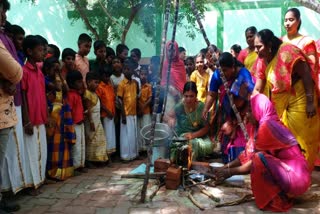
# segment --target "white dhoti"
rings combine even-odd
[[[137,128],[137,121],[136,116],[128,115],[130,116],[126,116],[126,124],[121,123],[120,136],[120,155],[123,160],[131,160],[135,159],[138,155],[138,151]]]
[[[143,127],[147,125],[151,124],[151,115],[149,114],[144,114],[142,117],[138,118],[138,131],[137,129],[138,133],[138,139],[139,145],[138,143],[139,148],[138,146],[138,151],[146,151],[146,149],[147,149],[143,139],[143,137],[140,132]]]
[[[1,186],[2,191],[7,191],[11,190],[15,194],[26,186],[25,176],[26,172],[25,150],[25,146],[23,136],[22,116],[21,113],[21,106],[16,106],[16,111],[18,119],[18,123],[12,130],[9,136],[9,142],[7,146],[7,149],[5,157],[3,169],[1,170],[2,188]]]
[[[26,162],[26,185],[29,186],[31,181],[31,186],[38,188],[45,180],[46,171],[47,151],[47,147],[46,132],[45,125],[39,125],[37,126],[33,126],[33,135],[28,135],[24,132],[24,137],[26,156],[25,158]]]
[[[103,126],[106,137],[107,145],[107,153],[110,154],[115,152],[116,150],[116,141],[115,130],[115,126],[114,119],[110,119],[106,117],[104,118],[103,119]]]
[[[74,169],[75,169],[86,166],[85,165],[85,132],[84,125],[83,123],[79,125],[75,124],[76,142],[72,147],[72,154]]]

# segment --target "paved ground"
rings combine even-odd
[[[218,208],[214,207],[216,203],[203,194],[195,192],[194,197],[198,201],[205,207],[205,211],[201,211],[190,202],[185,191],[179,190],[167,190],[163,186],[158,192],[151,202],[142,204],[138,202],[140,198],[140,190],[142,186],[142,179],[121,179],[121,174],[126,174],[143,162],[141,161],[134,161],[127,164],[119,163],[115,163],[113,168],[107,167],[89,170],[89,173],[69,179],[67,181],[54,184],[45,185],[40,189],[43,193],[38,196],[34,197],[21,194],[18,197],[18,202],[21,206],[21,210],[15,213],[30,213],[34,214],[47,213],[53,214],[56,213],[85,214],[124,214],[128,213],[133,214],[143,214],[148,213],[157,214],[180,213],[184,214],[195,213],[208,213],[227,214],[231,213],[235,214],[248,213],[263,213],[257,209],[253,201],[234,206]],[[245,192],[249,192],[248,188],[226,187],[221,187],[217,188],[208,188],[208,190],[224,202],[231,201],[240,197]],[[319,199],[313,201],[305,199],[297,205],[288,213],[320,213],[320,206]],[[315,184],[305,196],[320,194],[320,172],[313,172],[313,183]],[[151,180],[148,195],[156,188],[156,180]],[[246,181],[244,187],[248,186]],[[245,181],[249,178],[245,176]]]

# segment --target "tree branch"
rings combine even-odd
[[[316,0],[293,0],[296,2],[307,8],[308,8],[318,13],[320,13],[320,2]]]
[[[120,23],[115,20],[107,10],[107,9],[102,3],[100,0],[98,0],[99,3],[105,13],[110,20],[114,23],[122,28],[123,27]]]
[[[91,25],[87,17],[83,8],[78,2],[77,0],[70,0],[75,6],[76,10],[79,12],[80,16],[83,20],[86,26],[91,32],[95,37],[96,41],[97,40],[99,39],[99,35],[95,28]]]
[[[126,36],[131,26],[134,19],[137,14],[143,7],[147,2],[147,1],[143,2],[142,2],[138,4],[131,8],[131,12],[127,23],[124,29],[122,34],[121,43],[124,44],[126,39]]]

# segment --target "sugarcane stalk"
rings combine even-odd
[[[167,101],[167,96],[169,89],[169,84],[171,69],[173,55],[174,45],[176,33],[177,23],[178,19],[179,5],[179,0],[175,0],[175,12],[174,16],[173,29],[171,42],[170,47],[170,53],[168,65],[166,80],[166,87],[164,95],[164,99],[162,111],[161,119],[162,121],[163,116],[165,113]]]
[[[243,133],[246,140],[249,140],[249,135],[245,126],[240,115],[239,111],[237,109],[236,105],[234,103],[233,97],[230,91],[230,89],[228,85],[228,83],[223,71],[222,70],[218,68],[218,72],[220,72],[220,76],[224,85],[231,107],[233,110],[235,114],[239,125]]]
[[[233,97],[231,95],[230,90],[227,83],[228,83],[225,77],[223,72],[220,72],[221,75],[220,75],[223,82],[225,88],[227,92],[227,95],[229,99],[230,104],[235,114],[239,125],[244,134],[246,140],[249,140],[249,136],[245,126],[239,113],[233,101]],[[209,47],[210,44],[210,40],[209,42],[207,35],[205,31],[202,23],[200,17],[199,13],[195,5],[195,4],[194,0],[190,0],[190,2],[193,13],[195,16],[201,32],[204,38],[206,43]]]
[[[127,174],[121,175],[121,178],[135,178],[139,179],[143,178],[144,180],[145,176],[145,173],[139,173],[135,174]],[[157,179],[161,177],[166,175],[166,172],[155,172],[153,173],[149,173],[149,179]]]
[[[200,17],[200,15],[196,7],[194,0],[190,0],[191,8],[194,15],[199,26],[200,30],[200,31],[202,34],[207,45],[208,47],[210,44],[210,42],[205,31],[202,23]]]
[[[161,56],[161,61],[159,70],[158,75],[159,73],[159,77],[157,82],[155,96],[153,110],[151,125],[150,136],[150,141],[146,142],[147,150],[147,156],[146,169],[145,173],[144,182],[141,191],[141,195],[140,202],[144,203],[146,198],[147,188],[149,181],[150,168],[152,153],[152,146],[154,142],[155,133],[155,129],[157,116],[157,112],[159,104],[160,94],[160,88],[161,74],[163,66],[164,58],[165,45],[167,38],[167,34],[169,18],[170,10],[170,0],[163,0],[163,2],[167,2],[165,4],[165,9],[164,24],[162,34],[161,51],[160,58]]]
[[[242,203],[248,202],[254,200],[253,195],[251,194],[244,194],[243,196],[236,200],[228,202],[218,204],[214,207],[220,207],[231,206],[238,205]]]

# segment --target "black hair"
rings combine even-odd
[[[130,57],[129,57],[125,59],[123,63],[124,67],[126,67],[130,69],[132,71],[137,68],[137,64],[138,66],[137,62],[136,62]]]
[[[24,30],[21,26],[17,25],[11,25],[10,27],[10,31],[14,36],[17,35],[21,34],[25,35],[25,31]]]
[[[83,33],[79,35],[78,40],[78,45],[81,44],[88,42],[92,42],[92,38],[87,34],[85,33]]]
[[[122,44],[118,44],[116,48],[116,53],[117,55],[121,54],[124,50],[128,50],[129,52],[129,49],[126,45]]]
[[[23,42],[23,50],[27,57],[28,55],[28,54],[27,50],[29,49],[33,49],[37,47],[37,46],[41,46],[43,45],[43,41],[38,37],[40,36],[31,35],[27,35],[29,36],[26,36]]]
[[[94,47],[94,51],[96,51],[101,48],[105,47],[106,49],[106,45],[105,42],[101,40],[97,40],[96,42],[95,40],[93,47]]]
[[[81,71],[75,70],[67,72],[66,78],[66,82],[67,82],[69,88],[71,89],[75,89],[74,87],[74,83],[79,80],[83,80],[83,77],[81,73],[79,72]]]
[[[62,52],[62,59],[63,61],[66,57],[71,56],[75,58],[76,53],[73,49],[69,48],[65,48]]]
[[[100,80],[100,76],[98,72],[94,71],[91,71],[87,73],[86,76],[86,82],[90,81],[91,80]]]
[[[263,29],[257,33],[257,36],[261,41],[264,45],[271,45],[271,52],[272,56],[275,56],[279,48],[282,43],[282,41],[277,37],[274,34],[271,30],[267,29]]]
[[[206,55],[208,51],[208,48],[205,48],[201,49],[199,53],[203,53],[201,54]]]
[[[298,25],[297,29],[299,32],[302,22],[301,18],[301,14],[299,10],[300,9],[295,8],[291,8],[287,10],[285,14],[289,13],[287,12],[292,12],[295,18],[300,21],[299,25]]]
[[[0,5],[3,5],[3,10],[6,11],[10,10],[10,4],[8,0],[1,0],[0,3]]]
[[[40,35],[35,35],[35,37],[36,37],[41,41],[41,45],[45,46],[49,44],[48,43],[47,39]]]
[[[239,54],[241,50],[242,49],[240,45],[236,44],[232,45],[230,49],[232,49],[235,53]]]
[[[231,53],[227,52],[223,52],[220,56],[218,60],[219,66],[230,67],[228,68],[235,67],[244,67],[244,65],[235,58],[233,57]]]
[[[110,47],[106,47],[106,57],[111,56],[115,56],[115,51]]]
[[[140,60],[141,58],[141,50],[137,48],[135,48],[130,51],[133,52]]]
[[[4,32],[7,34],[12,34],[11,27],[12,26],[10,22],[6,20],[4,26]]]
[[[42,70],[43,74],[47,75],[46,74],[47,69],[49,69],[56,63],[60,64],[59,60],[58,59],[54,57],[50,57],[50,58],[45,59],[43,63]]]
[[[92,71],[99,74],[101,78],[104,74],[105,75],[109,77],[112,75],[112,67],[110,66],[111,65],[105,64],[101,66],[99,66],[95,69]]]
[[[192,61],[194,65],[195,63],[195,58],[191,56],[190,56],[186,58],[185,62],[190,61]],[[197,54],[200,55],[205,56],[201,53]]]
[[[194,63],[195,62],[196,58],[200,57],[204,60],[205,59],[205,55],[201,54],[203,53],[198,53],[193,59]]]
[[[187,50],[183,47],[178,47],[179,54],[180,53],[185,51]]]
[[[257,34],[257,28],[255,26],[252,26],[248,27],[245,31],[245,33],[252,32],[250,33]]]
[[[58,48],[59,47],[53,44],[48,44],[48,48],[49,46],[53,51],[52,55],[54,55],[52,56],[58,59],[60,58],[60,53],[61,55],[60,49]]]
[[[219,52],[219,50],[217,46],[213,44],[210,44],[207,49],[207,50],[212,49],[212,50],[214,53]]]
[[[189,82],[186,82],[183,89],[183,93],[190,91],[194,92],[196,94],[198,93],[196,83],[192,81],[187,81]]]

